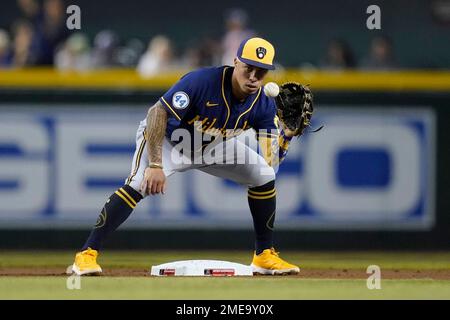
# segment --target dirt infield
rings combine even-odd
[[[400,269],[381,269],[381,275],[383,279],[422,279],[445,280],[450,280],[450,269],[430,269],[422,270]],[[290,277],[310,279],[367,279],[368,275],[365,270],[357,269],[306,269],[301,269],[300,274],[295,276],[288,276]],[[17,276],[67,276],[66,271],[60,268],[0,268],[0,277]],[[149,276],[149,270],[140,268],[117,268],[104,270],[102,276],[111,277],[144,277]]]

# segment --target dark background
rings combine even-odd
[[[283,65],[296,67],[306,63],[316,64],[322,57],[330,40],[337,37],[347,40],[357,57],[362,57],[367,54],[370,41],[376,34],[386,34],[393,40],[395,56],[404,68],[450,68],[450,21],[437,17],[433,8],[443,1],[429,0],[386,0],[370,1],[342,0],[338,1],[320,0],[299,0],[295,1],[281,0],[272,2],[256,0],[240,1],[233,0],[221,1],[199,0],[192,1],[136,0],[119,1],[97,0],[72,0],[64,3],[78,5],[81,9],[81,32],[88,34],[91,39],[101,30],[109,29],[118,33],[122,39],[138,38],[147,43],[155,34],[164,34],[173,40],[178,51],[184,51],[188,46],[193,46],[204,37],[221,37],[225,30],[224,23],[224,14],[228,9],[237,7],[245,9],[249,15],[249,27],[264,37],[273,42],[278,51],[277,60]],[[14,0],[2,0],[0,12],[0,28],[9,28],[16,18],[21,14]],[[373,3],[381,7],[381,30],[370,30],[366,29],[366,8]]]

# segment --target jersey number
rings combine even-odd
[[[177,95],[175,98],[175,100],[181,109],[182,108],[183,108],[185,104],[188,101],[181,95]]]

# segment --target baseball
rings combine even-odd
[[[279,92],[279,87],[277,84],[273,82],[268,82],[264,87],[264,91],[265,95],[270,97],[274,97],[278,96]]]

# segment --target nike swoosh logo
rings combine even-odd
[[[212,103],[209,101],[207,101],[206,106],[208,107],[212,107],[220,105],[217,103]]]

